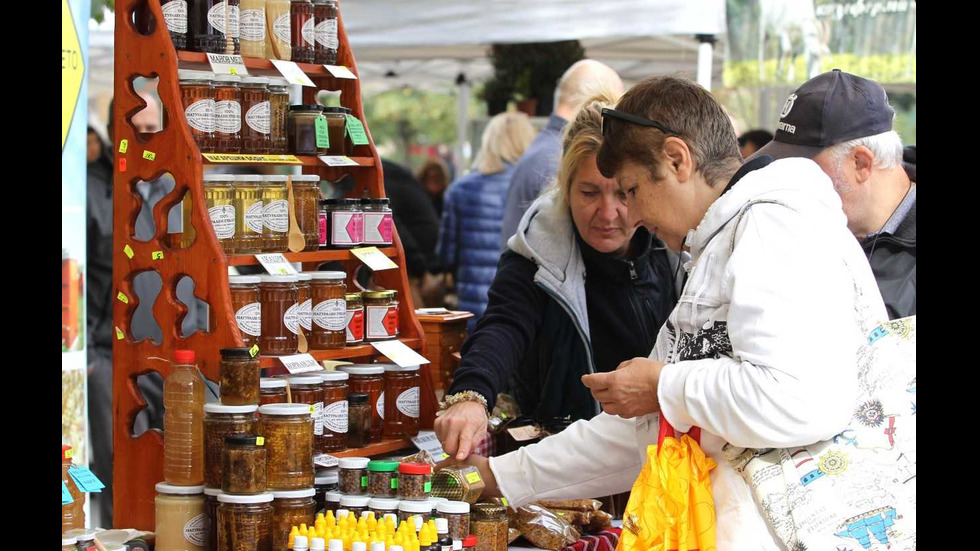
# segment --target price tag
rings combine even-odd
[[[264,437],[260,436],[259,435],[256,439],[256,446],[264,446]]]
[[[330,145],[327,121],[325,116],[320,115],[315,118],[315,126],[316,146],[319,148],[329,148]]]
[[[254,255],[259,262],[267,271],[270,275],[292,275],[297,273],[295,269],[285,258],[281,253],[272,253],[270,254],[258,254]]]
[[[128,258],[132,259],[134,256],[134,252],[132,248],[127,243],[124,248],[124,252],[127,256]]]
[[[117,299],[125,304],[129,304],[129,300],[127,296],[122,292],[120,291],[117,295]]]
[[[151,258],[154,260],[163,260],[164,258],[164,253],[161,249],[161,251],[155,251],[151,252]]]
[[[357,162],[345,156],[319,156],[319,159],[327,165],[333,167],[356,166],[360,166]]]
[[[396,478],[392,478],[390,482],[390,489],[393,489],[397,490],[398,488],[398,479]]]
[[[337,78],[348,79],[352,79],[356,80],[357,76],[349,70],[346,66],[324,65],[324,66],[333,76]]]
[[[116,327],[115,328],[115,333],[117,340],[121,340],[124,338],[124,334],[120,328]]]
[[[537,426],[530,425],[526,426],[508,429],[507,428],[509,434],[518,442],[532,440],[540,436],[540,431]]]
[[[315,87],[315,85],[312,81],[295,62],[279,60],[270,60],[276,68],[288,82],[304,86]]]
[[[424,485],[424,492],[427,493],[431,492],[431,482],[425,482]]]
[[[417,366],[430,363],[429,361],[399,340],[395,340],[379,341],[371,343],[378,351],[387,357],[393,362],[402,367],[411,366]]]
[[[217,74],[245,75],[249,75],[242,56],[238,55],[234,55],[207,53],[209,63],[213,72]]]
[[[145,159],[151,161],[155,161],[157,155],[153,152],[148,150],[144,150],[142,155],[143,159]],[[353,141],[353,136],[352,139]]]
[[[256,344],[249,350],[251,357],[254,357],[253,358],[257,355],[258,355],[260,350],[257,344]]]
[[[339,466],[339,460],[338,458],[328,454],[322,454],[314,456],[314,461],[315,465],[320,467],[327,468],[331,468]]]
[[[449,315],[453,312],[445,308],[438,307],[436,308],[416,308],[416,315]]]
[[[302,164],[302,161],[294,155],[262,155],[240,154],[208,153],[203,153],[204,158],[212,163],[221,164]]]
[[[351,138],[353,145],[368,145],[369,141],[365,131],[361,122],[358,118],[352,115],[347,115],[347,119],[346,132]]]
[[[87,467],[73,466],[69,468],[69,473],[81,491],[88,492],[100,492],[105,486]]]
[[[62,505],[66,505],[70,504],[74,502],[74,500],[65,482],[63,482],[62,485],[63,490],[62,497]]]
[[[479,482],[482,480],[480,476],[479,472],[472,472],[466,475],[466,479],[470,484],[474,484]]]
[[[423,430],[416,436],[411,438],[414,445],[420,450],[425,451],[437,459],[442,458],[446,455],[434,431],[429,431]]]
[[[296,374],[314,371],[321,371],[323,367],[309,354],[299,354],[295,355],[278,357],[282,363],[291,374]]]
[[[509,506],[508,500],[506,498],[502,497],[501,498],[501,503],[505,506]]]
[[[359,259],[373,271],[380,271],[399,268],[396,264],[376,247],[363,247],[351,249],[352,254]]]
[[[122,139],[120,142],[119,148],[118,149],[119,153],[125,154],[128,150],[128,139]]]

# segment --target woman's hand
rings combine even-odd
[[[457,460],[462,461],[466,459],[472,450],[487,433],[488,417],[486,410],[481,403],[474,401],[467,401],[458,403],[450,407],[441,415],[435,419],[434,430],[446,453],[454,455]]]
[[[657,392],[660,373],[665,364],[648,358],[635,358],[624,362],[613,372],[584,375],[582,381],[590,390],[605,412],[628,419],[660,411]]]
[[[488,458],[477,455],[471,455],[464,461],[458,461],[451,458],[441,462],[436,465],[434,472],[442,468],[460,464],[476,466],[477,467],[484,482],[485,488],[481,494],[481,498],[502,497],[495,476],[490,468],[489,462]]]

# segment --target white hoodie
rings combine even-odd
[[[847,227],[841,204],[828,177],[809,159],[783,159],[746,175],[711,206],[689,240],[692,256],[688,281],[678,304],[660,333],[650,357],[666,364],[661,374],[658,393],[662,413],[680,433],[701,426],[703,450],[719,464],[711,473],[718,550],[779,549],[741,476],[728,464],[721,450],[725,443],[752,448],[792,447],[829,439],[846,427],[853,410],[857,386],[857,353],[865,335],[863,326],[887,320],[887,314],[865,255]],[[659,426],[658,413],[628,420],[603,413],[590,421],[579,421],[555,436],[489,461],[501,491],[516,506],[535,500],[602,496],[630,490],[645,460],[647,445],[655,444]]]

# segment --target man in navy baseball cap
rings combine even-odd
[[[860,241],[868,257],[891,318],[907,317],[916,313],[915,288],[915,209],[916,197],[915,186],[903,167],[903,149],[901,138],[891,129],[895,111],[889,106],[885,90],[876,82],[835,69],[807,81],[789,96],[782,108],[773,140],[754,154],[752,158],[767,155],[773,158],[802,157],[813,159],[830,178],[841,199],[849,228]]]

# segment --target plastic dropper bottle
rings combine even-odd
[[[324,538],[314,537],[310,539],[310,551],[325,551],[326,547]]]
[[[384,542],[376,541],[372,542],[371,541],[370,550],[371,551],[386,551],[386,546]]]
[[[295,535],[292,546],[292,551],[308,551],[308,538],[305,536]]]
[[[328,551],[344,551],[344,544],[343,540],[339,539],[331,539],[328,543]]]

